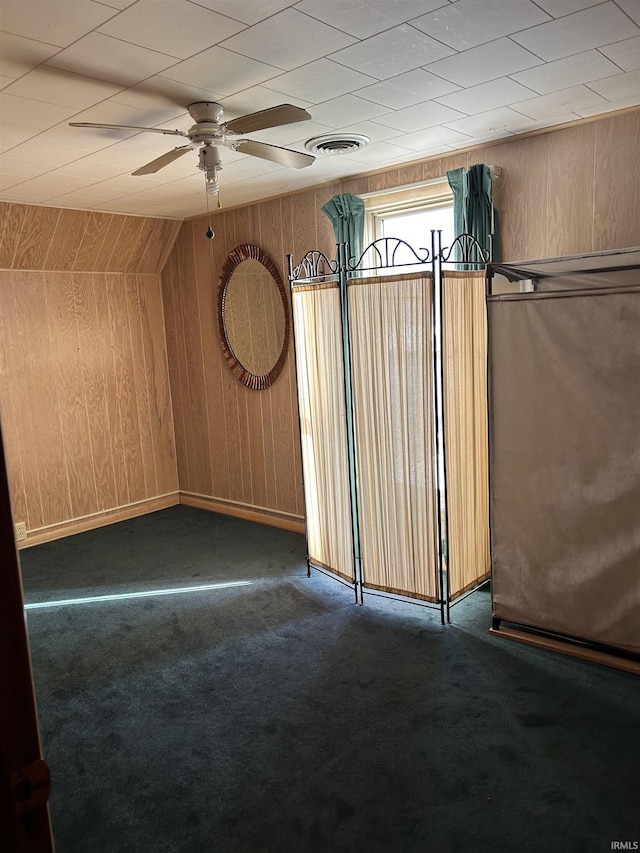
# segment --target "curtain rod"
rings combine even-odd
[[[446,176],[429,179],[422,181],[365,193],[360,193],[359,198],[364,199],[371,198],[399,192],[405,190],[417,189],[442,183],[448,183]],[[488,166],[492,180],[496,180],[500,178],[502,174],[502,167],[492,165]]]

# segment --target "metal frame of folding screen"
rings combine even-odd
[[[485,293],[487,303],[499,299],[519,300],[561,297],[565,299],[588,296],[605,296],[638,291],[638,286],[615,285],[569,290],[539,292],[540,283],[547,279],[578,277],[631,270],[640,270],[640,246],[638,248],[525,261],[506,264],[489,263],[486,270]],[[508,639],[640,675],[640,654],[591,639],[551,630],[540,625],[528,624],[493,615],[490,633]],[[500,295],[494,293],[494,278],[497,274],[512,282],[530,282],[529,292]],[[492,324],[488,312],[487,337],[488,362],[491,366],[492,342]],[[491,447],[494,440],[491,415],[489,421],[490,460],[492,458]],[[493,377],[489,366],[488,377],[488,395],[491,402]],[[492,494],[490,488],[490,524]],[[493,473],[489,465],[489,480]],[[625,254],[629,262],[624,263]]]
[[[350,334],[347,286],[350,279],[368,274],[378,274],[411,268],[412,273],[418,266],[431,272],[432,290],[430,310],[433,331],[437,327],[442,338],[443,264],[474,270],[485,270],[489,256],[471,234],[458,236],[450,247],[441,247],[441,231],[431,231],[429,248],[421,247],[417,250],[400,238],[381,238],[373,241],[362,252],[359,258],[352,256],[348,243],[336,244],[336,260],[330,260],[321,250],[309,250],[296,265],[292,254],[288,255],[288,277],[292,293],[298,288],[310,284],[332,282],[339,285],[345,367],[343,392],[345,400],[350,468],[349,473],[352,498],[353,562],[353,584],[313,562],[307,553],[307,571],[310,576],[311,567],[343,583],[353,586],[356,603],[363,604],[365,594],[401,600],[440,611],[442,625],[450,621],[450,608],[473,592],[485,579],[452,601],[449,594],[445,553],[448,539],[448,514],[446,492],[446,461],[444,427],[444,370],[441,356],[436,347],[436,334],[432,335],[432,363],[434,395],[432,464],[434,472],[437,542],[438,601],[434,603],[367,587],[363,579],[360,550],[358,474],[355,463],[355,434],[352,390],[350,386],[351,366]],[[410,252],[412,260],[402,263],[397,260],[401,251]],[[439,453],[443,458],[442,473],[438,462]],[[296,324],[292,322],[294,341],[297,333]],[[373,259],[373,263],[365,263],[365,259]],[[303,459],[302,471],[305,476]]]

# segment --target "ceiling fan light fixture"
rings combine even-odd
[[[306,149],[316,155],[325,156],[332,156],[351,153],[365,147],[370,144],[371,140],[367,135],[353,133],[347,134],[335,133],[331,133],[314,137],[306,141],[305,146]]]

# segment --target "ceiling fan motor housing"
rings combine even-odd
[[[218,125],[223,114],[223,108],[220,104],[213,102],[196,102],[188,105],[188,112],[197,124],[205,122]]]

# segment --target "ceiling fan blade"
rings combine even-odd
[[[275,162],[288,167],[299,168],[303,168],[310,165],[314,162],[315,157],[289,149],[280,147],[265,143],[249,140],[241,140],[232,144],[233,149],[239,152]]]
[[[289,104],[284,104],[243,116],[224,123],[225,128],[232,133],[242,134],[256,132],[260,130],[300,121],[310,120],[311,116],[306,110]]]
[[[134,176],[138,176],[155,173],[172,162],[188,152],[188,151],[193,150],[191,145],[186,145],[174,149],[162,155],[131,173]]]
[[[98,123],[84,122],[69,122],[69,125],[75,127],[83,127],[114,130],[125,130],[139,132],[151,132],[169,135],[180,135],[188,138],[188,133],[178,130],[171,130],[165,129],[144,127]]]

